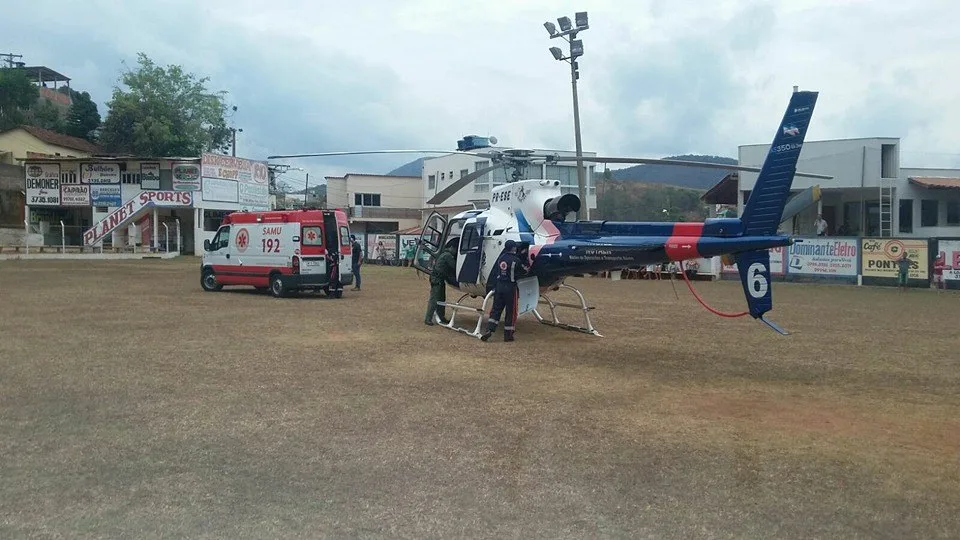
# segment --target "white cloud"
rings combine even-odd
[[[74,78],[72,86],[90,91],[103,113],[124,59],[131,63],[142,50],[160,63],[174,63],[211,78],[211,87],[227,89],[239,108],[234,121],[245,130],[238,138],[238,153],[259,159],[271,154],[403,147],[454,148],[456,140],[467,134],[496,135],[504,145],[572,149],[573,137],[569,67],[552,59],[546,48],[564,43],[549,39],[541,23],[580,10],[589,11],[591,29],[581,34],[585,47],[579,83],[584,150],[644,156],[694,152],[735,156],[737,145],[769,141],[794,84],[821,92],[809,137],[903,136],[904,165],[937,165],[960,161],[953,131],[960,109],[954,97],[960,36],[952,27],[960,14],[960,4],[945,0],[909,2],[836,0],[748,1],[604,1],[492,0],[478,4],[430,0],[338,2],[228,0],[145,2],[39,0],[14,4],[0,23],[0,35],[8,36],[30,64],[45,64]],[[312,178],[355,170],[382,172],[407,160],[401,157],[291,161],[310,170]]]

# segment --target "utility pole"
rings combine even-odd
[[[582,158],[582,150],[579,109],[578,102],[577,80],[579,76],[577,69],[577,61],[571,61],[571,75],[573,102],[574,119],[575,129],[575,144],[579,196],[585,211],[585,219],[590,220],[590,210],[588,202],[586,186],[585,171]]]
[[[10,53],[0,53],[0,58],[3,58],[6,65],[7,66],[3,66],[7,68],[12,68],[22,66],[22,62],[15,62],[13,58],[22,59],[22,55]]]
[[[305,188],[304,199],[304,207],[308,206],[307,205],[307,202],[309,190],[309,172],[306,172]]]
[[[234,158],[236,155],[236,134],[239,130],[239,132],[243,132],[242,128],[239,129],[235,128],[230,128],[232,136],[231,135],[232,141],[232,154],[231,154]]]

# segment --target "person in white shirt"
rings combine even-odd
[[[825,236],[827,233],[828,226],[827,222],[823,219],[822,215],[818,215],[818,217],[815,223],[816,228],[817,236]]]

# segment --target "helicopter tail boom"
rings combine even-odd
[[[758,236],[775,235],[782,220],[783,212],[788,198],[802,147],[818,96],[818,92],[808,91],[797,91],[792,94],[791,98],[760,171],[741,218],[743,224],[742,233],[748,236]]]

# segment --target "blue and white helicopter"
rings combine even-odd
[[[527,150],[509,150],[492,152],[403,150],[337,152],[273,156],[269,159],[388,153],[462,153],[490,159],[492,165],[462,177],[426,202],[438,205],[479,177],[499,167],[513,167],[512,182],[492,189],[489,208],[468,210],[450,217],[435,211],[425,222],[415,256],[415,267],[428,273],[434,256],[452,242],[457,248],[457,276],[448,284],[463,293],[459,300],[442,304],[451,312],[448,323],[442,325],[436,315],[434,323],[480,338],[492,298],[486,282],[507,240],[529,244],[530,275],[520,281],[520,304],[518,314],[530,312],[543,324],[600,336],[590,320],[589,308],[581,291],[565,283],[567,277],[622,268],[718,256],[737,264],[750,315],[783,335],[787,333],[764,316],[773,308],[768,249],[793,244],[793,238],[778,233],[795,175],[826,179],[830,176],[796,172],[796,166],[819,93],[796,90],[792,95],[762,168],[660,159],[600,157],[580,158],[585,163],[651,163],[759,172],[758,179],[742,215],[736,218],[714,218],[701,222],[623,222],[574,220],[582,205],[578,195],[561,193],[560,181],[546,179],[522,180],[525,165],[538,162],[577,161],[576,157],[538,156]],[[561,323],[556,308],[569,307],[583,311],[584,325]],[[479,314],[476,325],[468,329],[457,326],[456,315],[459,310]],[[552,298],[560,289],[572,291],[579,303],[558,303]],[[541,300],[550,310],[549,316],[542,315],[538,306]],[[480,306],[464,303],[469,298],[483,298]]]

